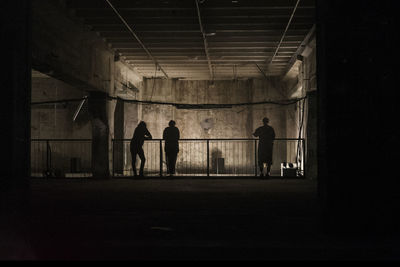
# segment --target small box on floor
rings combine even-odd
[[[297,177],[298,171],[297,164],[295,163],[290,163],[284,162],[282,163],[281,164],[281,176],[284,177]]]

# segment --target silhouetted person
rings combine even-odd
[[[175,168],[177,157],[177,155],[179,151],[179,145],[178,141],[180,137],[180,133],[179,129],[175,126],[175,121],[171,120],[169,123],[169,127],[165,128],[163,132],[163,138],[165,141],[165,146],[166,158],[168,174],[172,177],[175,173]]]
[[[143,147],[144,141],[144,140],[148,140],[152,139],[152,136],[148,130],[145,122],[141,121],[136,128],[130,143],[130,150],[132,158],[132,167],[134,175],[135,176],[137,176],[136,163],[136,156],[138,155],[141,161],[140,169],[139,172],[139,176],[143,176],[143,171],[146,159],[144,155]]]
[[[267,164],[267,172],[266,176],[270,175],[271,166],[273,162],[272,160],[273,148],[273,144],[275,137],[275,133],[274,129],[270,126],[268,125],[269,121],[269,119],[264,117],[263,122],[264,125],[256,129],[256,131],[252,134],[256,137],[259,137],[258,156],[258,162],[261,174],[260,175],[260,176],[264,176],[263,175],[264,164]]]

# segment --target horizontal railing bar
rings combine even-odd
[[[72,142],[75,141],[92,141],[92,139],[31,139],[31,141],[68,141],[66,142],[70,141]]]
[[[206,140],[213,141],[251,141],[258,140],[260,139],[238,138],[215,138],[211,139],[179,139],[179,141],[208,141]],[[31,141],[67,141],[65,142],[71,141],[69,142],[78,141],[92,141],[92,139],[31,139]],[[303,141],[306,139],[302,138],[276,138],[273,140],[286,141]],[[112,141],[129,141],[132,139],[112,139]],[[149,140],[144,140],[147,141],[162,141],[165,139],[151,139]]]
[[[208,141],[206,140],[213,141],[251,141],[258,140],[260,139],[242,138],[216,138],[212,139],[179,139],[179,141]],[[303,141],[306,139],[302,138],[276,138],[273,140],[286,141]],[[112,141],[129,141],[132,139],[112,139]],[[165,140],[163,139],[152,139],[148,140],[144,140],[147,141],[156,141]]]

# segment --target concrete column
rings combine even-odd
[[[317,163],[318,158],[317,157],[317,107],[318,109],[317,102],[317,91],[311,91],[307,93],[307,108],[308,112],[306,134],[306,167],[305,165],[306,178],[311,179],[317,179],[317,172],[318,168]]]
[[[318,112],[318,171],[319,191],[324,214],[323,220],[327,231],[349,235],[360,234],[365,235],[399,232],[399,226],[398,179],[393,179],[397,173],[396,165],[399,161],[399,132],[397,122],[398,97],[395,97],[397,90],[398,76],[396,71],[398,62],[393,58],[398,49],[395,40],[397,29],[395,21],[396,10],[391,2],[359,1],[329,0],[317,2],[317,20]],[[374,44],[372,51],[370,44]]]
[[[0,259],[5,260],[28,260],[33,259],[28,247],[29,221],[29,197],[30,189],[29,185],[30,167],[30,116],[31,84],[31,13],[31,0],[7,0],[0,3],[0,25],[3,52],[2,57],[3,68],[1,74],[2,102],[0,106],[1,124],[0,136],[2,152],[0,179]]]
[[[114,115],[114,138],[117,139],[124,139],[124,101],[118,99],[116,105]],[[124,142],[122,141],[115,141],[113,145],[114,145],[113,150],[113,162],[114,172],[117,174],[122,174],[124,169]]]
[[[88,100],[88,104],[89,112],[91,116],[92,132],[92,173],[95,178],[108,178],[110,174],[109,171],[109,129],[107,111],[107,94],[97,91],[91,91]]]

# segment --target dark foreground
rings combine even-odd
[[[265,180],[245,178],[241,179],[144,179],[140,180],[126,179],[97,180],[89,179],[31,179],[30,217],[18,227],[20,223],[2,228],[1,255],[2,259],[20,260],[392,260],[400,258],[399,244],[391,237],[357,237],[327,235],[322,228],[320,209],[318,202],[315,181],[290,179],[273,179]]]

